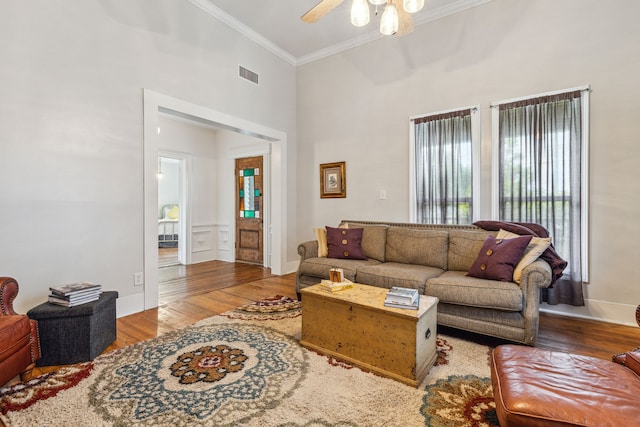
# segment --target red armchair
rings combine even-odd
[[[19,291],[19,286],[15,279],[7,277],[0,277],[0,386],[4,385],[19,374],[23,381],[29,379],[32,370],[40,356],[40,349],[37,322],[15,312],[13,308],[13,303]]]

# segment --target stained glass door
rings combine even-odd
[[[263,264],[263,219],[264,215],[263,208],[263,157],[252,157],[250,158],[236,159],[236,239],[236,261]]]

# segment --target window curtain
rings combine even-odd
[[[582,207],[581,194],[582,117],[581,90],[555,95],[542,97],[499,105],[499,143],[500,157],[499,180],[499,216],[502,221],[539,223],[550,231],[556,251],[569,263],[561,278],[548,289],[543,289],[542,300],[550,304],[584,305],[581,252],[581,211]]]
[[[471,130],[471,109],[458,111],[414,119],[415,130],[417,215],[418,222],[437,224],[470,224],[472,220],[472,163]]]

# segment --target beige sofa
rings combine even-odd
[[[466,276],[487,236],[497,234],[471,225],[436,225],[344,220],[340,225],[347,224],[349,228],[363,228],[362,247],[367,259],[361,260],[318,257],[318,242],[314,240],[302,243],[297,247],[301,258],[296,277],[296,291],[302,289],[329,278],[329,269],[334,268],[343,268],[345,278],[355,282],[387,288],[398,286],[418,289],[422,293],[439,298],[438,313],[438,324],[535,346],[538,333],[540,289],[550,286],[552,278],[551,268],[545,261],[538,259],[523,269],[520,283],[481,279]]]

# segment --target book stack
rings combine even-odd
[[[417,310],[419,307],[419,293],[417,289],[413,289],[397,287],[392,287],[387,293],[385,298],[384,305],[388,307],[411,309]]]
[[[50,294],[48,298],[48,302],[67,307],[71,307],[98,300],[102,291],[100,285],[88,282],[82,282],[78,283],[68,284],[50,287]]]
[[[347,279],[343,279],[343,280],[339,282],[335,282],[328,280],[323,279],[321,282],[321,286],[326,290],[331,292],[335,292],[347,289],[354,288],[354,283]]]
[[[331,268],[329,272],[329,280],[323,279],[321,282],[321,286],[326,290],[333,292],[349,289],[354,287],[353,283],[349,280],[344,278],[344,274],[343,269],[335,268]]]

